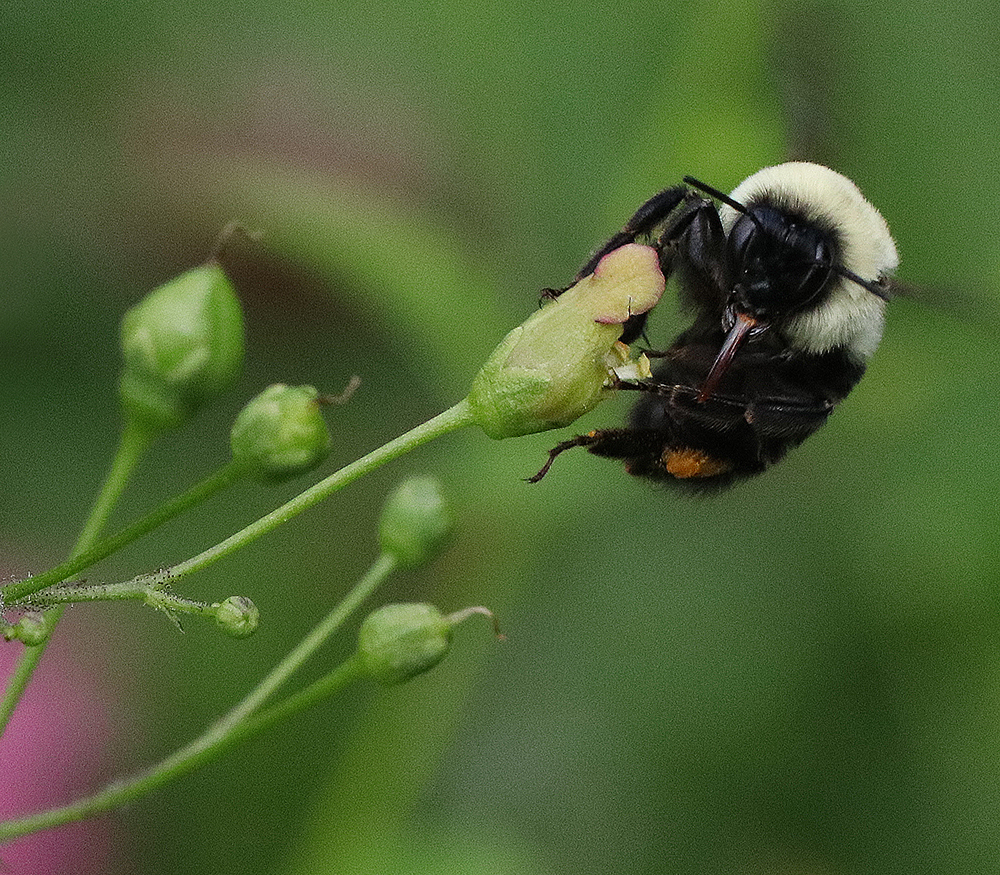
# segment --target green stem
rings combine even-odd
[[[311,654],[319,648],[398,566],[398,560],[390,554],[382,553],[358,582],[343,599],[268,675],[245,699],[217,722],[216,727],[229,728],[236,725],[262,706],[265,700],[271,696]]]
[[[435,438],[473,422],[467,403],[463,401],[314,485],[289,502],[214,547],[159,574],[164,579],[174,579],[200,569],[266,533],[356,479],[395,458]],[[21,603],[36,604],[44,602],[30,597],[107,557],[133,541],[238,480],[244,473],[236,463],[230,462],[212,475],[116,534],[71,555],[70,559],[43,573],[8,585],[2,588],[4,604],[9,608]],[[46,603],[72,600],[52,593]],[[142,575],[126,583],[141,586],[146,576]],[[136,598],[142,595],[121,595],[122,598]]]
[[[265,712],[252,716],[303,661],[335,631],[397,564],[393,558],[383,554],[343,601],[244,700],[199,738],[136,777],[112,783],[95,795],[61,808],[0,824],[0,840],[7,840],[45,828],[80,819],[136,799],[212,758],[239,740],[337,690],[360,674],[354,658],[326,677]],[[203,568],[270,531],[350,483],[394,459],[434,439],[475,422],[466,399],[343,468],[308,489],[284,505],[211,548],[161,573],[166,579],[176,579]],[[140,442],[138,433],[126,440],[127,428],[107,481],[73,556],[81,555],[91,546],[150,436]],[[27,648],[22,664],[35,657],[15,694],[11,692],[22,673],[20,665],[0,710],[1,727],[6,725],[43,647]],[[49,615],[61,616],[62,608],[57,607]]]
[[[359,661],[352,656],[332,672],[263,712],[258,710],[303,662],[329,638],[398,565],[397,560],[389,554],[382,554],[344,598],[244,699],[199,737],[150,768],[132,777],[113,782],[93,795],[61,807],[0,824],[0,842],[84,818],[139,799],[168,782],[216,758],[242,740],[334,693],[362,675]]]
[[[154,574],[119,583],[87,585],[57,584],[33,595],[23,603],[35,608],[73,603],[107,601],[142,600],[150,606],[168,613],[214,614],[214,606],[171,593],[164,588],[165,578]]]
[[[130,419],[122,432],[117,451],[103,485],[74,548],[70,557],[81,555],[93,545],[126,485],[137,463],[156,435]],[[46,643],[36,646],[26,647],[8,683],[3,700],[0,704],[0,737],[5,730],[45,650]],[[46,614],[45,620],[50,637],[65,608],[58,607]]]
[[[157,434],[129,417],[123,430],[116,455],[113,460],[101,491],[79,536],[71,556],[81,555],[92,546],[105,526],[113,508],[117,502],[138,462],[150,445]]]
[[[19,602],[28,601],[27,597],[63,580],[111,555],[130,543],[235,482],[243,476],[243,469],[234,462],[230,462],[211,475],[114,535],[104,539],[44,573],[7,585],[2,591],[5,605],[10,608]]]
[[[361,675],[359,661],[352,656],[333,672],[271,709],[237,726],[220,733],[213,728],[146,771],[132,777],[113,782],[97,793],[65,806],[25,817],[0,823],[0,843],[46,829],[87,818],[139,799],[172,780],[216,758],[235,745],[281,719],[323,697],[342,689]]]
[[[170,579],[177,579],[204,568],[276,528],[350,483],[390,461],[436,438],[475,422],[467,400],[463,400],[449,409],[383,445],[360,459],[342,468],[303,492],[285,504],[214,546],[191,558],[169,568],[165,572]]]
[[[31,605],[59,604],[63,602],[147,598],[148,594],[167,583],[202,569],[277,527],[362,476],[433,439],[474,422],[467,401],[463,400],[442,413],[389,442],[310,487],[288,502],[218,544],[179,564],[150,573],[144,573],[122,583],[74,587],[50,584],[44,591],[33,585],[36,581],[50,578],[57,569],[10,586],[4,595],[10,594],[8,605],[16,603]],[[190,496],[206,495],[226,484],[240,472],[231,464],[174,500],[168,507],[182,510]],[[155,513],[107,541],[124,538],[159,514]],[[96,552],[103,549],[103,543],[94,548]],[[73,564],[68,562],[59,568]]]

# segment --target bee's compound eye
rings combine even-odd
[[[755,222],[747,215],[742,215],[738,219],[730,232],[727,242],[727,249],[731,265],[736,269],[737,274],[743,274],[747,272],[748,264],[752,259],[755,246],[755,239],[759,232]]]

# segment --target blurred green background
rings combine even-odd
[[[76,794],[167,754],[235,702],[333,603],[373,557],[379,502],[403,475],[438,475],[455,501],[460,528],[451,549],[432,568],[395,579],[379,598],[429,600],[448,610],[482,602],[498,611],[507,642],[467,623],[443,666],[402,689],[358,688],[94,826],[115,831],[116,872],[169,873],[749,873],[767,875],[1000,871],[1000,649],[997,645],[997,236],[1000,33],[995,3],[573,3],[294,2],[257,8],[234,2],[108,3],[5,3],[0,194],[1,546],[12,574],[53,564],[70,549],[117,440],[117,320],[148,289],[205,258],[223,224],[236,219],[264,234],[232,257],[248,324],[248,368],[236,393],[152,452],[115,515],[119,525],[204,475],[224,457],[229,422],[244,400],[272,381],[307,383],[337,393],[354,373],[363,381],[351,404],[329,411],[336,444],[330,471],[458,400],[497,339],[535,309],[540,288],[565,285],[595,246],[652,193],[690,173],[726,191],[757,168],[793,157],[826,162],[854,179],[888,219],[902,253],[901,278],[926,289],[958,289],[975,301],[957,315],[951,294],[892,304],[885,340],[864,381],[822,431],[767,475],[720,497],[691,500],[628,478],[616,463],[572,452],[536,487],[523,483],[567,431],[495,444],[476,431],[449,436],[393,465],[185,584],[193,598],[250,594],[264,615],[258,635],[237,643],[192,620],[182,637],[151,611],[76,607],[60,631],[112,707],[105,770],[78,778]],[[271,490],[240,488],[104,563],[93,575],[111,580],[184,558],[231,533],[304,487],[298,482]],[[620,422],[627,398],[592,412],[578,430]],[[649,331],[653,344],[667,342],[680,323],[665,305]],[[311,666],[315,677],[350,649],[345,639]],[[44,761],[22,778],[47,781]]]

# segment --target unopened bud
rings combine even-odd
[[[4,625],[3,636],[6,641],[18,640],[27,646],[37,646],[43,644],[49,637],[51,630],[42,613],[37,611],[30,611],[21,615],[13,625]]]
[[[477,375],[467,399],[476,421],[490,437],[501,439],[566,426],[608,396],[606,389],[616,368],[628,364],[628,348],[618,342],[627,319],[649,311],[659,300],[665,284],[655,249],[631,243],[607,254],[592,273],[537,311],[503,340]]]
[[[452,528],[452,520],[438,481],[428,477],[415,477],[405,481],[389,496],[383,508],[379,526],[380,545],[383,552],[390,554],[404,567],[413,568],[430,561],[441,549]]]
[[[259,623],[259,611],[253,602],[245,596],[230,596],[218,605],[214,605],[216,622],[219,628],[227,634],[235,638],[247,638],[255,632]]]
[[[443,659],[450,647],[452,635],[450,621],[434,606],[425,604],[390,604],[377,609],[366,618],[359,629],[357,654],[367,673],[374,679],[385,685],[402,683],[432,668]]]
[[[230,442],[233,457],[249,474],[270,482],[277,482],[311,470],[326,458],[331,448],[331,436],[320,412],[317,390],[310,386],[291,387],[281,384],[276,384],[267,388],[248,403],[237,416],[232,429]]]
[[[244,338],[242,312],[232,286],[219,264],[208,263],[187,272],[156,289],[126,313],[122,321],[121,338],[125,364],[120,383],[121,398],[130,415],[137,421],[156,429],[172,427],[183,423],[201,406],[229,388],[238,376],[244,352]]]

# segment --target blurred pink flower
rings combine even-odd
[[[65,803],[94,791],[110,778],[107,760],[113,723],[109,707],[111,699],[100,655],[73,630],[74,623],[64,622],[54,636],[0,743],[0,819],[20,816]],[[0,872],[8,875],[78,875],[121,873],[132,871],[122,858],[121,843],[115,839],[121,829],[110,814],[34,834],[0,847]],[[0,641],[0,677],[4,687],[24,649],[20,643]]]

